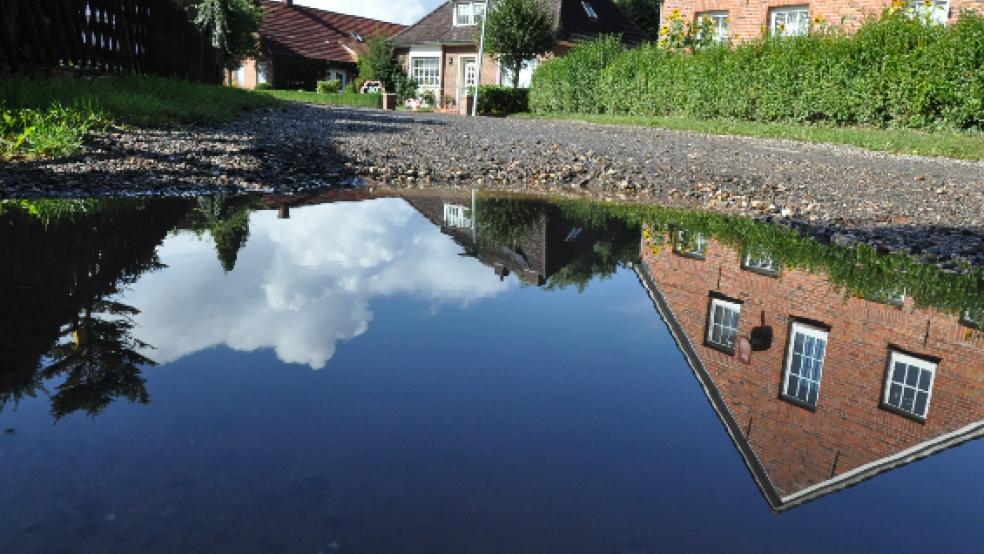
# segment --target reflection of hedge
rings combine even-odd
[[[844,288],[848,294],[874,299],[887,292],[905,289],[918,305],[959,313],[969,313],[973,316],[984,315],[984,270],[968,268],[959,273],[946,272],[933,265],[919,263],[902,253],[878,254],[872,246],[864,245],[848,248],[829,243],[822,243],[781,226],[741,217],[682,209],[624,203],[601,203],[578,200],[564,200],[559,202],[562,214],[574,220],[589,222],[615,217],[640,229],[644,223],[656,231],[669,232],[670,226],[704,234],[740,251],[767,252],[785,266],[825,273],[831,282]]]

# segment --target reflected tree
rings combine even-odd
[[[123,397],[137,403],[145,404],[150,401],[140,367],[156,365],[154,361],[138,352],[142,349],[149,349],[149,345],[130,335],[133,325],[132,318],[139,313],[135,308],[110,300],[98,300],[81,312],[65,329],[61,340],[49,351],[48,356],[52,361],[42,372],[44,379],[65,378],[51,398],[53,415],[58,419],[72,412],[82,410],[89,415],[96,415],[117,398]]]
[[[79,409],[96,414],[115,398],[124,397],[136,402],[147,402],[147,393],[138,367],[154,363],[138,352],[150,346],[132,337],[134,309],[109,300],[142,275],[163,267],[156,255],[156,248],[177,222],[187,215],[190,205],[186,199],[144,200],[66,200],[0,201],[0,304],[5,308],[0,311],[0,409],[15,406],[24,398],[50,393],[55,383],[46,383],[45,379],[58,379],[51,401],[56,418]]]
[[[225,195],[199,198],[195,212],[202,220],[195,230],[207,229],[215,242],[217,257],[224,271],[228,273],[234,269],[238,256],[239,251],[245,246],[249,236],[249,218],[252,208],[252,199],[247,199],[246,203],[233,201]]]

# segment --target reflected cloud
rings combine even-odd
[[[142,339],[156,346],[152,356],[160,363],[167,363],[208,348],[223,345],[242,352],[271,348],[282,362],[308,365],[316,370],[325,366],[334,354],[337,343],[365,334],[372,320],[371,300],[382,296],[407,295],[439,305],[462,305],[498,294],[512,285],[510,281],[502,282],[475,259],[460,256],[461,248],[401,199],[381,199],[363,202],[326,204],[292,210],[290,219],[277,219],[276,211],[254,212],[250,218],[250,239],[239,255],[235,270],[227,275],[215,260],[212,242],[187,233],[170,236],[159,248],[159,258],[169,269],[143,276],[125,295],[126,302],[141,311],[136,320]]]

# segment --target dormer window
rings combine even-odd
[[[590,2],[582,1],[581,3],[584,10],[588,17],[592,19],[598,19],[598,15]]]
[[[481,17],[485,15],[486,6],[486,2],[460,2],[455,4],[455,13],[454,26],[472,26],[477,25]]]

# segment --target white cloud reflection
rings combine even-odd
[[[161,364],[220,344],[242,352],[272,348],[282,362],[306,364],[315,369],[323,368],[334,354],[336,343],[356,337],[367,331],[373,316],[369,303],[376,297],[403,294],[427,300],[438,306],[449,303],[461,305],[499,293],[510,285],[473,258],[459,256],[461,248],[401,199],[380,199],[365,202],[328,204],[292,210],[289,220],[278,220],[274,211],[255,212],[250,219],[250,239],[239,255],[234,272],[225,275],[216,257],[213,243],[188,234],[169,236],[158,250],[160,259],[169,268],[143,276],[127,293],[124,301],[140,310],[135,335],[157,348],[146,353]]]

